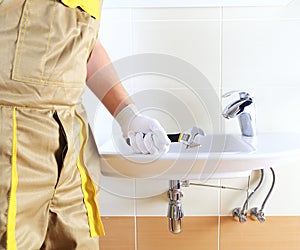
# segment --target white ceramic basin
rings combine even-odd
[[[178,143],[172,143],[168,153],[161,155],[149,155],[133,154],[130,149],[126,144],[119,143],[118,148],[111,142],[100,149],[101,167],[102,175],[121,178],[139,178],[189,180],[201,179],[202,180],[216,178],[230,178],[248,176],[252,170],[279,166],[286,162],[300,157],[300,134],[290,133],[266,133],[264,134],[259,134],[254,138],[243,137],[239,135],[208,135],[203,137],[202,143],[201,147],[190,148],[186,149],[184,144]]]

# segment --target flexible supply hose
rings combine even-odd
[[[244,203],[242,210],[241,210],[244,215],[247,213],[247,209],[248,203],[250,199],[254,194],[260,187],[263,181],[264,177],[264,171],[262,168],[260,171],[260,178],[259,182],[255,188],[251,193],[252,194],[248,195],[246,201]],[[248,185],[249,187],[249,184]]]
[[[266,203],[268,200],[274,188],[275,182],[275,173],[272,167],[270,169],[272,173],[272,179],[273,177],[272,182],[272,184],[270,189],[265,199],[262,204],[261,209],[260,207],[260,211],[263,211],[264,208]]]

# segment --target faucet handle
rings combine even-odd
[[[224,98],[225,98],[237,93],[239,94],[241,100],[242,99],[247,99],[251,98],[250,94],[248,92],[239,90],[235,90],[227,92],[221,96]]]

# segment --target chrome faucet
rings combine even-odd
[[[233,94],[238,93],[239,95],[239,99],[228,105],[223,111],[222,115],[226,118],[228,119],[238,117],[240,126],[241,132],[243,136],[252,137],[256,135],[256,131],[255,110],[255,106],[252,98],[249,93],[242,91],[231,91],[229,92],[224,94],[223,97],[225,98],[230,96]]]

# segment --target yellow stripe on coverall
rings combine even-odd
[[[16,113],[16,109],[14,106],[12,115],[13,125],[13,130],[12,151],[12,158],[11,179],[11,186],[9,204],[8,208],[7,225],[7,250],[15,250],[17,249],[15,236],[16,218],[17,203],[16,198],[16,194],[18,182],[17,163],[17,124]]]
[[[99,213],[99,209],[96,200],[96,191],[91,177],[87,174],[85,165],[84,160],[84,154],[88,138],[87,129],[85,123],[79,114],[78,115],[75,109],[75,115],[81,126],[80,135],[80,149],[79,154],[77,160],[77,166],[80,173],[82,184],[82,190],[84,197],[84,201],[87,211],[91,237],[101,236],[105,235],[104,229]]]

